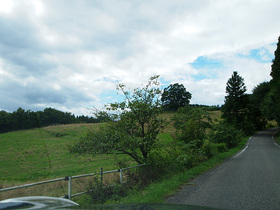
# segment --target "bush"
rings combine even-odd
[[[211,124],[212,122],[211,118],[209,114],[206,110],[199,108],[191,108],[187,106],[182,108],[178,110],[173,118],[174,122],[174,126],[176,129],[176,139],[177,139],[186,143],[191,143],[189,142],[197,140],[201,139],[204,139],[206,133],[206,129],[211,128]]]
[[[184,155],[180,155],[176,160],[176,164],[180,165],[181,170],[188,169],[194,167],[197,163],[196,159],[197,159],[194,155],[190,154],[182,154]]]
[[[210,142],[217,143],[225,143],[227,147],[228,148],[232,148],[236,146],[240,141],[244,135],[242,131],[235,128],[234,126],[227,123],[223,121],[221,121],[214,125],[213,126],[213,127],[208,137],[209,137]]]
[[[127,194],[126,192],[128,191],[125,186],[124,186],[120,184],[104,185],[96,178],[95,177],[94,182],[90,182],[89,185],[88,189],[91,200],[93,204],[103,204],[108,200],[112,200],[117,201],[122,197],[126,196]]]
[[[161,149],[155,151],[150,154],[147,160],[146,165],[145,167],[141,168],[141,176],[146,176],[141,179],[155,180],[161,177],[165,174],[166,174],[170,171],[174,171],[182,169],[181,168],[181,167],[176,161],[177,157],[181,155],[182,151],[179,150],[174,147],[171,146],[170,148],[168,147]]]
[[[203,148],[204,153],[207,158],[210,158],[217,154],[221,152],[224,152],[228,150],[228,149],[225,143],[215,143],[211,142],[208,140],[207,139],[204,143]]]
[[[203,150],[203,142],[205,141],[199,140],[194,140],[196,141],[191,141],[191,142],[182,146],[182,151],[183,149],[184,153],[177,157],[176,161],[178,165],[181,165],[181,167],[188,168],[190,168],[207,159]]]
[[[219,153],[226,152],[228,151],[228,147],[227,147],[226,143],[218,143],[216,144],[218,149]]]

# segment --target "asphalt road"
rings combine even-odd
[[[211,207],[221,209],[280,209],[280,148],[274,141],[272,136],[278,129],[271,129],[269,130],[260,132],[253,136],[248,142],[245,148],[231,158],[227,160],[220,165],[203,174],[182,187],[174,196],[167,199],[169,203],[194,205],[199,206]]]

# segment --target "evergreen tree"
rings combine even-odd
[[[280,35],[278,39],[277,47],[276,51],[274,53],[275,57],[272,62],[273,62],[271,66],[271,71],[270,75],[272,78],[272,83],[277,86],[279,87],[280,85],[280,79],[279,81],[280,77]]]
[[[270,106],[273,117],[277,122],[279,126],[280,122],[280,36],[279,36],[276,50],[274,54],[275,54],[275,57],[272,62],[273,62],[271,66],[271,74],[270,74],[272,78],[271,83],[271,91],[267,99],[266,97],[266,100],[270,102],[271,105]]]
[[[236,125],[241,125],[244,121],[246,117],[247,112],[248,96],[249,95],[245,94],[246,90],[247,90],[245,85],[244,80],[238,73],[237,71],[234,71],[232,76],[228,81],[227,83],[226,90],[227,95],[225,97],[225,103],[222,108],[222,116],[228,123],[232,123]]]

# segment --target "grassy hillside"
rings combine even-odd
[[[70,154],[68,150],[68,146],[73,144],[81,135],[85,134],[88,129],[96,129],[103,124],[71,124],[69,125],[61,125],[51,126],[35,129],[12,132],[0,134],[0,188],[2,188],[56,178],[84,174],[99,172],[101,167],[106,171],[118,168],[117,161],[122,160],[131,165],[136,165],[131,158],[125,155],[99,155],[94,157],[86,154],[82,155]],[[33,190],[25,189],[17,190],[17,192],[11,191],[7,193],[0,193],[0,200],[9,197],[33,195],[41,195],[60,196],[67,193],[66,181],[62,182],[64,183],[40,186]],[[172,124],[167,125],[163,133],[159,136],[162,144],[172,141],[171,135],[175,130]],[[170,120],[175,112],[167,112],[162,115],[165,119]],[[213,112],[213,118],[219,118],[220,112]],[[59,188],[59,190],[54,191],[54,188]]]
[[[92,157],[91,155],[77,155],[69,153],[67,146],[73,144],[74,141],[79,139],[79,136],[86,132],[87,129],[94,129],[101,124],[73,124],[71,125],[60,125],[28,130],[0,134],[0,183],[7,185],[15,183],[23,183],[40,180],[79,174],[98,172],[102,166],[106,170],[115,169],[115,157],[112,155],[100,155],[96,157]],[[123,158],[124,156],[118,154],[117,158]]]
[[[35,129],[25,130],[0,134],[0,185],[4,180],[6,183],[15,182],[37,181],[44,179],[94,172],[98,170],[102,167],[106,170],[115,169],[115,157],[112,155],[101,155],[94,157],[90,155],[80,155],[70,154],[67,147],[72,144],[89,129],[96,129],[102,125],[97,123],[95,124],[81,124],[59,125],[51,126]],[[170,134],[175,132],[174,128],[171,123],[165,127],[164,133],[160,137],[163,142],[170,141]],[[170,120],[174,114],[174,112],[167,112],[162,115],[165,119]],[[214,118],[218,117],[219,113],[213,112]],[[123,158],[126,156],[117,155],[117,158]]]

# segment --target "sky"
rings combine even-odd
[[[183,84],[187,91],[192,94],[191,104],[220,105],[224,103],[226,83],[235,70],[243,78],[249,94],[260,83],[270,80],[271,63],[280,33],[280,0],[135,0],[0,0],[0,109],[11,113],[20,107],[26,110],[39,111],[49,107],[79,115],[91,115],[93,107],[100,109],[106,104],[122,100],[116,90],[116,84],[123,83],[131,88],[140,87],[147,82],[151,76],[160,75],[161,89],[175,83]]]

